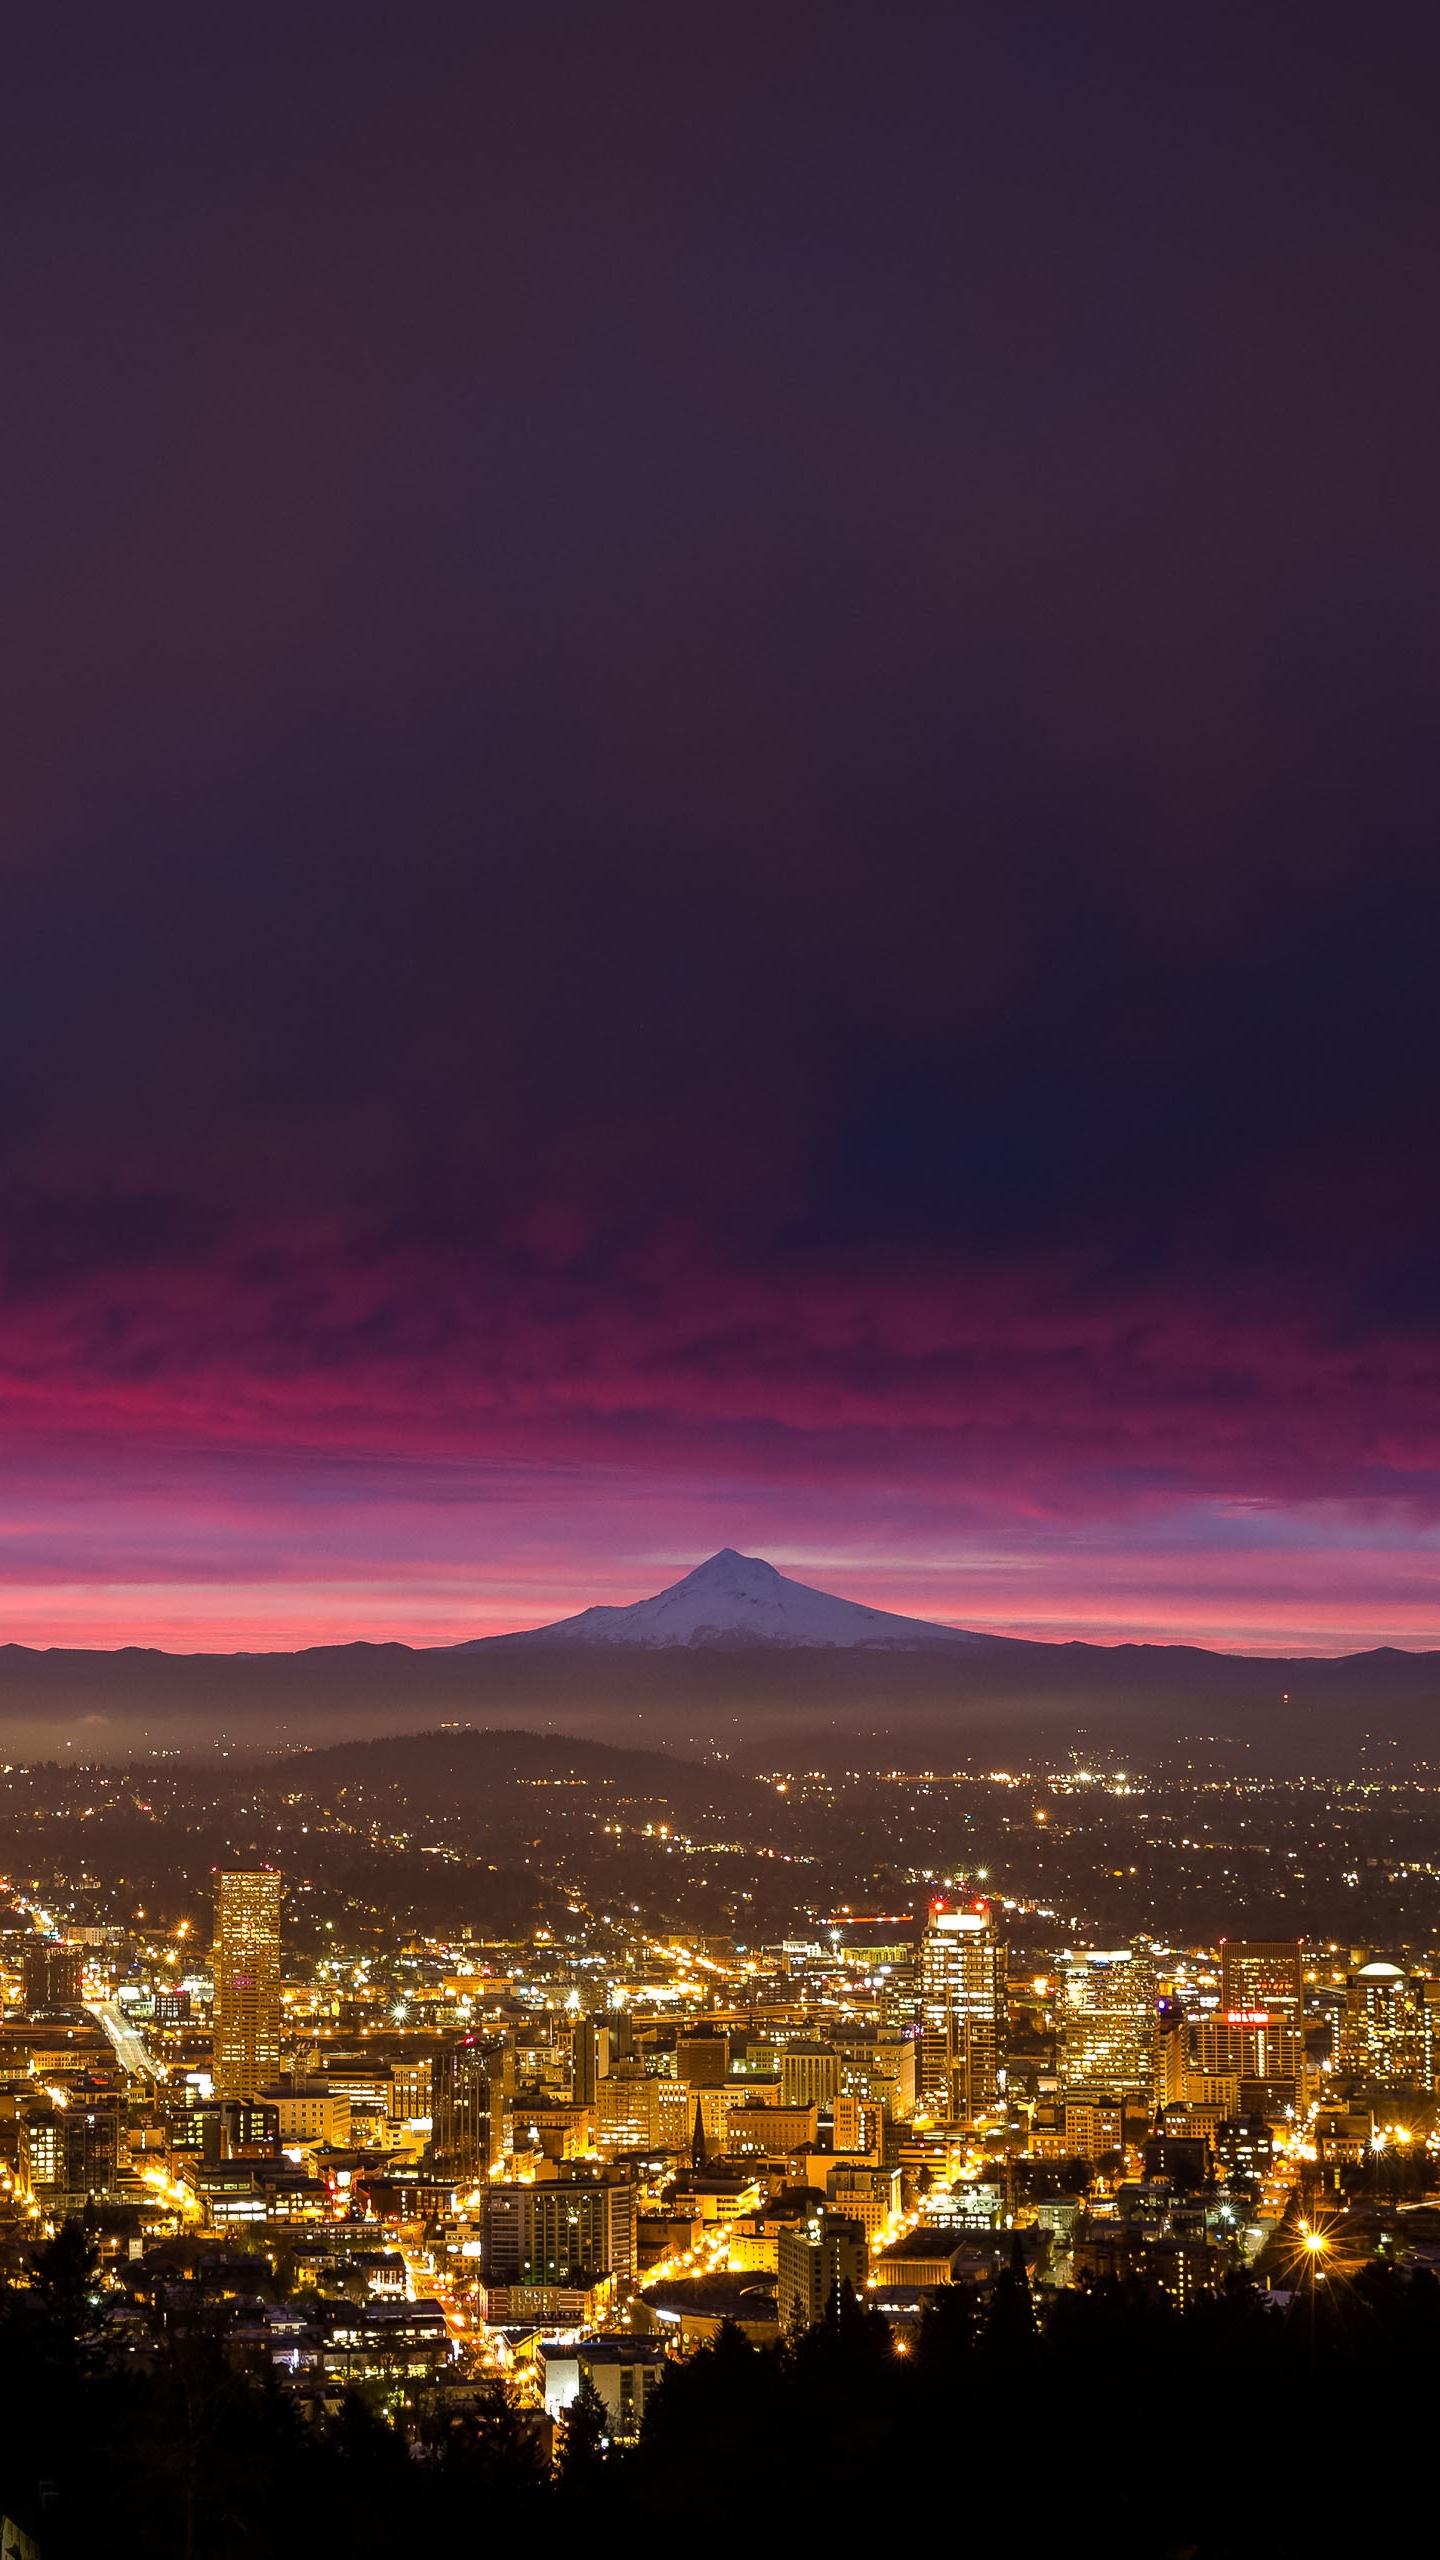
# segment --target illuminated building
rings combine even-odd
[[[164,2107],[173,2151],[196,2155],[213,2164],[236,2158],[276,2154],[281,2142],[281,2115],[274,2091],[252,2100],[208,2100],[190,2106],[183,2103],[187,2092],[180,2092],[180,2107]],[[348,2099],[344,2119],[348,2125]]]
[[[26,1945],[22,1960],[23,1999],[27,2015],[37,2018],[78,2008],[82,1998],[83,1950],[51,1938],[37,1938]]]
[[[57,2108],[36,2109],[26,2112],[21,2122],[19,2137],[19,2168],[22,2182],[34,2196],[60,2188],[64,2182],[63,2112]]]
[[[528,2182],[492,2182],[485,2191],[483,2208],[484,2262],[487,2278],[499,2282],[562,2284],[574,2275],[608,2274],[625,2281],[635,2273],[636,2193],[632,2180],[611,2169],[598,2176],[567,2176]]]
[[[115,2189],[119,2148],[119,2114],[116,2100],[88,2101],[78,2096],[65,2106],[32,2109],[21,2119],[19,2143],[19,2165],[23,2184],[42,2202],[64,2199],[67,2207],[89,2197],[109,2195]]]
[[[1303,1998],[1302,1941],[1294,1940],[1278,1942],[1256,1942],[1226,1939],[1221,1946],[1221,2011],[1239,2012],[1263,2009],[1272,2012],[1286,2012],[1296,2024],[1302,2016]]]
[[[1240,2118],[1223,2121],[1215,2129],[1211,2142],[1217,2159],[1230,2174],[1255,2182],[1263,2181],[1272,2168],[1274,2153],[1273,2138],[1269,2127],[1261,2118]]]
[[[1155,2022],[1154,2096],[1158,2107],[1187,2098],[1191,2066],[1189,2021],[1179,1998],[1168,1996],[1158,2001]]]
[[[726,2150],[734,2157],[756,2156],[782,2160],[795,2151],[815,2149],[818,2141],[818,2110],[815,2105],[793,2106],[748,2103],[730,2108],[726,2131]]]
[[[879,2158],[882,2135],[882,2111],[878,2105],[867,2104],[860,2098],[842,2090],[835,2098],[832,2109],[831,2146],[835,2153],[858,2154]]]
[[[1064,2157],[1096,2159],[1124,2150],[1126,2138],[1126,2110],[1123,2096],[1096,2092],[1080,2096],[1066,2096],[1063,2108],[1064,2135],[1062,2151]]]
[[[1419,2057],[1419,2082],[1424,2089],[1432,2094],[1440,2092],[1440,1982],[1426,1976],[1412,1979],[1411,1989],[1416,2005],[1416,2022]]]
[[[934,2112],[938,2107],[951,2121],[968,2122],[995,2104],[999,2094],[1006,2049],[1007,1948],[992,1926],[989,1908],[982,1903],[954,1912],[936,1903],[922,1939],[920,1962],[920,2006],[919,2099]]]
[[[901,2184],[899,2170],[871,2164],[853,2164],[841,2160],[829,2171],[826,2183],[829,2197],[836,2210],[861,2224],[869,2238],[898,2218],[900,2210]]]
[[[777,2299],[783,2324],[794,2331],[816,2325],[847,2282],[858,2295],[864,2287],[869,2261],[863,2224],[845,2215],[822,2211],[794,2224],[782,2226],[777,2237]]]
[[[573,2065],[572,2078],[572,2095],[577,2102],[593,2105],[599,2088],[610,2072],[612,2063],[610,2027],[602,2016],[583,2017],[574,2028],[572,2042]]]
[[[600,2150],[613,2152],[653,2148],[659,2138],[658,2084],[639,2063],[617,2063],[597,2086],[594,2107],[595,2140]]]
[[[1059,2030],[1059,2053],[1062,2084],[1066,2092],[1090,2089],[1118,2095],[1148,2096],[1152,2090],[1155,2065],[1156,1982],[1152,1958],[1138,1947],[1112,1950],[1082,1950],[1068,1957],[1063,1964]]]
[[[675,2076],[692,2088],[718,2088],[726,2082],[729,2065],[729,2043],[725,2036],[708,2031],[689,2035],[681,2035],[676,2041]]]
[[[213,1958],[214,1993],[212,2077],[217,2097],[249,2099],[278,2077],[280,2061],[280,1937],[281,1877],[276,1870],[222,1873],[218,1880]]]
[[[459,2178],[484,2176],[499,2162],[503,2119],[499,2092],[492,2083],[491,2059],[481,2047],[467,2043],[435,2056],[431,2066],[430,2108],[432,2152]]]
[[[1312,2130],[1317,2156],[1321,2164],[1359,2164],[1369,2156],[1374,2136],[1374,2117],[1369,2107],[1322,2107],[1316,2114]]]
[[[433,2102],[432,2076],[433,2061],[427,2058],[419,2061],[393,2063],[391,2073],[388,2113],[392,2121],[410,2123],[427,2120],[431,2117]]]
[[[827,2106],[832,2104],[840,2088],[841,2058],[832,2047],[814,2042],[796,2042],[786,2048],[780,2060],[780,2092],[782,2104],[788,2107]]]
[[[1339,2059],[1342,2070],[1355,2076],[1391,2083],[1418,2083],[1422,2074],[1423,2007],[1402,1967],[1375,1959],[1348,1976],[1339,2036]]]
[[[278,2136],[282,2142],[343,2148],[351,2139],[352,2102],[349,2093],[323,2080],[278,2083],[260,2093],[265,2104],[274,2109]]]
[[[1303,2032],[1296,2012],[1264,2004],[1245,2010],[1223,2009],[1198,2021],[1193,2031],[1193,2062],[1195,2072],[1217,2078],[1299,2087],[1304,2067]]]
[[[667,2359],[667,2345],[658,2338],[623,2334],[595,2336],[577,2344],[546,2343],[540,2347],[537,2359],[547,2414],[561,2418],[579,2393],[583,2378],[591,2382],[605,2407],[608,2433],[612,2442],[624,2445],[637,2442],[648,2399],[661,2378]]]

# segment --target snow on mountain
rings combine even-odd
[[[788,1578],[763,1559],[743,1556],[727,1547],[658,1595],[627,1606],[596,1606],[549,1626],[501,1637],[477,1639],[453,1649],[460,1651],[566,1644],[598,1644],[650,1648],[771,1646],[918,1649],[985,1646],[1004,1641],[886,1612],[813,1589]]]

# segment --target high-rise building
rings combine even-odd
[[[816,2325],[847,2281],[857,2296],[862,2293],[868,2272],[868,2251],[863,2223],[846,2215],[821,2211],[800,2222],[780,2226],[777,2242],[777,2302],[782,2325],[796,2331]]]
[[[1415,2002],[1419,2066],[1418,2075],[1419,2085],[1432,2094],[1440,2092],[1440,1981],[1430,1977],[1412,1977],[1411,1990]]]
[[[592,2015],[580,2018],[573,2031],[572,2044],[573,2061],[572,2092],[577,2102],[593,2106],[599,2086],[611,2068],[611,2034],[608,2022],[604,2017]]]
[[[213,1956],[214,1993],[212,2078],[217,2097],[250,2099],[278,2077],[280,2064],[280,1938],[281,1876],[276,1870],[222,1872],[217,1886]]]
[[[938,2104],[951,2121],[970,2122],[997,2102],[1006,2052],[1007,1947],[994,1928],[989,1907],[981,1902],[962,1910],[953,1910],[935,1903],[922,1939],[920,1963],[921,2024],[918,2097],[933,2110]]]
[[[726,2081],[729,2065],[729,2042],[725,2035],[711,2031],[698,2031],[692,2034],[683,2033],[677,2037],[675,2071],[677,2078],[694,2088],[722,2086]]]
[[[1172,1994],[1158,2000],[1155,2023],[1154,2095],[1157,2106],[1183,2101],[1188,2097],[1191,2071],[1190,2024],[1181,2001]]]
[[[1371,1960],[1347,1977],[1344,2011],[1340,2022],[1339,2059],[1343,2071],[1385,2084],[1420,2084],[1424,2065],[1423,2008],[1403,1968],[1383,1960]]]
[[[1065,2090],[1101,2090],[1119,2095],[1150,2096],[1155,2065],[1156,1977],[1152,1958],[1141,1948],[1124,1947],[1111,1950],[1085,1949],[1068,1956],[1063,1963],[1059,2037],[1061,2078]]]
[[[19,2164],[23,2181],[34,2195],[62,2195],[70,2200],[111,2194],[116,2184],[119,2137],[119,2103],[113,2098],[89,2099],[78,2093],[67,2106],[27,2110],[21,2122]]]
[[[460,2178],[482,2178],[499,2162],[503,2129],[503,2110],[491,2055],[471,2042],[435,2056],[431,2066],[431,2149],[448,2171]]]
[[[1301,2020],[1303,2005],[1302,1941],[1295,1940],[1278,1942],[1255,1942],[1226,1939],[1221,1943],[1221,2011],[1240,2012],[1264,2009],[1288,2013],[1297,2024]]]
[[[28,2015],[41,2017],[79,2007],[82,1997],[83,1949],[49,1938],[35,1938],[25,1945],[22,1961],[23,2000]]]
[[[658,2084],[639,2062],[618,2062],[599,2084],[596,2094],[594,2123],[596,2143],[603,2152],[650,2149],[658,2142]]]
[[[607,2273],[627,2282],[635,2273],[636,2190],[633,2180],[612,2168],[597,2175],[571,2175],[528,2182],[493,2182],[484,2196],[484,2266],[491,2281],[565,2285],[573,2275],[592,2277]]]
[[[1304,2071],[1303,2030],[1298,2013],[1284,2000],[1272,2005],[1264,2002],[1244,2009],[1222,2008],[1197,2021],[1192,2034],[1194,2067],[1200,2073],[1293,2088],[1298,2087]]]

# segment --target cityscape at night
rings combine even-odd
[[[890,2374],[982,2389],[990,2339],[1011,2393],[1040,2389],[1014,2339],[1034,2362],[1069,2304],[1122,2306],[1147,2353],[1211,2308],[1306,2344],[1380,2288],[1440,2288],[1440,1768],[1334,1779],[1252,1775],[1222,1745],[1130,1763],[899,1769],[842,1742],[822,1754],[681,1757],[532,1732],[460,1728],[246,1761],[11,1766],[1,1776],[0,2266],[22,2305],[74,2249],[91,2362],[135,2389],[198,2348],[325,2442],[359,2405],[436,2481],[478,2464],[507,2515],[580,2495],[667,2503],[661,2385],[737,2356],[768,2359],[801,2391],[818,2341],[850,2360],[872,2424],[899,2427]]]
[[[11,11],[0,51],[0,2560],[453,2560],[505,2550],[650,2560],[956,2550],[978,2560],[1349,2560],[1430,2546],[1440,2293],[1440,15],[1406,0],[1171,9],[1048,0],[283,0]]]

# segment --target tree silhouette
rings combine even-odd
[[[590,2496],[596,2492],[605,2473],[609,2423],[605,2405],[589,2374],[582,2371],[579,2388],[564,2415],[557,2472],[558,2487],[567,2495]]]

